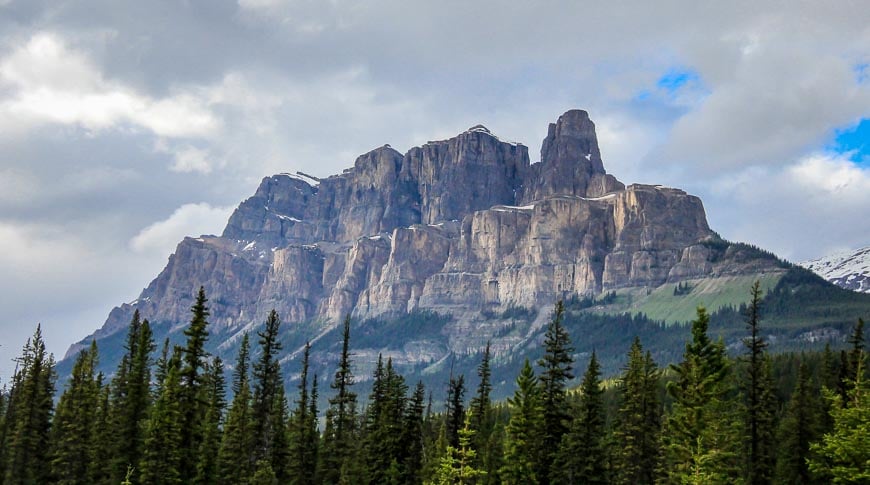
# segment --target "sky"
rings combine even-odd
[[[324,177],[351,166],[357,155],[387,143],[402,151],[430,140],[447,138],[481,122],[500,137],[526,143],[535,163],[549,123],[570,108],[586,109],[596,124],[605,168],[622,181],[678,186],[703,199],[711,227],[727,239],[753,243],[795,262],[870,244],[870,14],[864,1],[604,2],[542,2],[353,0],[75,0],[0,0],[0,275],[0,385],[9,378],[13,358],[40,322],[50,350],[61,357],[68,345],[100,327],[113,306],[133,299],[161,269],[183,235],[219,234],[233,208],[254,191],[263,176],[297,170]]]

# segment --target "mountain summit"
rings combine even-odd
[[[157,337],[174,334],[186,324],[196,289],[203,285],[210,300],[212,345],[229,353],[242,333],[262,323],[270,309],[276,309],[297,343],[321,337],[349,313],[357,321],[374,318],[389,322],[410,313],[429,312],[450,318],[434,340],[412,335],[395,345],[402,349],[393,359],[428,365],[455,354],[473,355],[490,340],[497,355],[530,343],[557,299],[587,299],[609,294],[617,295],[615,312],[643,313],[665,321],[688,321],[699,303],[712,309],[742,302],[743,288],[759,277],[769,290],[789,267],[771,255],[742,245],[725,242],[709,227],[701,200],[679,189],[639,184],[625,185],[605,171],[593,122],[586,111],[571,109],[551,124],[542,145],[540,162],[531,163],[526,145],[501,140],[480,124],[448,140],[432,141],[401,154],[387,144],[358,157],[350,169],[322,179],[299,173],[283,173],[264,178],[253,196],[238,205],[222,234],[181,240],[166,266],[135,301],[113,308],[104,326],[88,339],[111,339],[125,329],[135,309],[152,321]],[[674,286],[697,288],[697,294],[680,300],[679,305],[661,305],[659,297],[673,297]],[[528,316],[525,327],[505,316],[519,313]]]

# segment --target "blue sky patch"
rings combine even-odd
[[[857,64],[854,68],[856,79],[859,84],[870,82],[870,63],[860,63],[862,64]]]
[[[699,82],[699,77],[696,72],[686,69],[672,68],[657,80],[656,85],[659,88],[672,94],[690,82]]]
[[[836,130],[833,142],[829,147],[837,152],[842,153],[852,152],[851,156],[852,160],[863,165],[870,165],[870,118],[863,118],[857,125],[853,125],[846,128]]]

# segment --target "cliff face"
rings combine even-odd
[[[320,180],[303,174],[281,174],[264,178],[254,195],[239,205],[220,237],[185,238],[165,268],[135,302],[115,308],[96,336],[107,336],[125,327],[136,308],[154,322],[185,325],[195,288],[203,284],[211,301],[211,323],[229,336],[262,321],[274,307],[286,322],[313,322],[323,328],[349,314],[362,318],[428,309],[467,317],[519,307],[549,308],[556,299],[592,295],[620,288],[653,287],[694,278],[760,269],[712,251],[709,246],[719,238],[708,226],[701,200],[677,189],[645,185],[625,186],[604,170],[593,123],[585,111],[571,110],[550,125],[539,163],[531,164],[525,145],[502,141],[480,125],[453,138],[413,148],[403,155],[386,145],[361,156],[343,173]]]

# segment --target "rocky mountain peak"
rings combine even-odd
[[[261,320],[274,307],[285,321],[329,325],[349,313],[360,318],[398,314],[419,308],[466,316],[518,307],[547,308],[557,299],[586,296],[621,288],[652,288],[710,274],[740,273],[742,267],[719,255],[708,242],[717,238],[708,226],[701,200],[682,191],[653,186],[625,186],[603,169],[594,124],[585,110],[570,110],[549,126],[540,163],[530,164],[527,146],[502,140],[480,124],[449,139],[429,142],[402,154],[386,144],[357,157],[353,166],[338,174],[319,179],[295,172],[265,177],[254,194],[237,207],[221,237],[185,238],[165,268],[134,303],[115,308],[98,336],[104,336],[123,328],[136,308],[154,322],[171,325],[186,321],[193,289],[203,285],[214,303],[212,321],[230,336]]]

